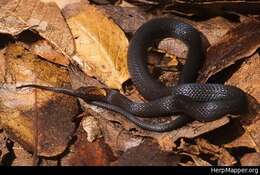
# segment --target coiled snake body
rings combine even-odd
[[[192,119],[203,121],[212,121],[226,114],[238,114],[242,112],[246,106],[247,102],[245,93],[241,90],[233,86],[218,84],[201,84],[195,83],[199,69],[203,61],[203,56],[201,40],[199,32],[190,25],[171,18],[158,18],[149,21],[139,28],[131,40],[128,51],[128,68],[132,79],[139,92],[149,101],[144,103],[136,103],[131,101],[117,91],[113,90],[109,91],[107,97],[97,99],[91,99],[84,97],[84,93],[81,94],[80,90],[75,93],[75,91],[60,88],[39,86],[40,85],[26,85],[22,87],[30,86],[53,91],[60,92],[70,95],[77,96],[92,104],[118,112],[122,114],[141,128],[153,131],[162,132],[175,129],[183,125]],[[178,85],[171,87],[167,87],[151,76],[147,67],[147,49],[151,47],[155,40],[161,40],[167,37],[174,37],[184,42],[187,46],[189,51],[186,62],[181,73]],[[181,116],[176,116],[175,120],[168,123],[152,124],[146,123],[137,117],[145,117],[168,116],[175,114],[180,112]]]

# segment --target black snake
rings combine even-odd
[[[177,128],[192,120],[207,121],[215,120],[227,114],[239,114],[245,110],[247,103],[246,94],[241,90],[233,86],[218,84],[201,84],[195,83],[198,73],[200,67],[203,62],[203,54],[200,33],[190,25],[172,18],[158,18],[149,21],[140,27],[134,35],[130,43],[128,51],[128,69],[134,84],[138,90],[148,102],[138,103],[131,101],[115,90],[108,90],[107,96],[103,97],[89,98],[83,88],[74,90],[36,85],[25,85],[18,87],[34,87],[66,94],[79,97],[89,103],[118,112],[122,114],[141,128],[153,131],[162,132],[172,130]],[[147,67],[147,58],[148,48],[152,46],[155,40],[161,40],[167,37],[172,37],[181,40],[188,48],[188,54],[186,62],[181,73],[178,85],[171,87],[167,87],[151,76]],[[143,121],[138,117],[170,116],[177,113],[183,114],[168,123],[150,124]]]

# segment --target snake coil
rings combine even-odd
[[[160,132],[170,131],[179,127],[192,120],[207,121],[215,120],[227,114],[241,114],[246,108],[247,102],[245,93],[241,90],[233,86],[218,84],[201,84],[195,83],[200,68],[203,61],[203,52],[200,34],[197,30],[190,25],[172,18],[157,18],[149,21],[140,27],[134,35],[130,43],[128,51],[128,68],[133,82],[138,90],[148,102],[140,103],[136,103],[130,100],[115,90],[109,90],[106,97],[91,98],[85,94],[84,89],[72,90],[61,88],[41,86],[39,85],[25,85],[20,87],[34,87],[78,97],[91,104],[118,112],[143,129]],[[173,87],[167,87],[157,80],[152,77],[149,72],[147,66],[147,56],[148,48],[151,47],[156,40],[161,40],[168,37],[172,37],[181,40],[188,48],[188,55],[177,85]],[[145,117],[170,116],[177,113],[181,113],[174,120],[167,123],[153,124],[147,123],[140,119],[140,117]]]
[[[139,28],[134,35],[130,43],[128,51],[128,68],[133,82],[139,92],[149,101],[145,103],[136,103],[131,101],[116,91],[111,90],[105,101],[110,105],[93,102],[92,103],[121,113],[139,126],[145,129],[160,132],[168,131],[179,127],[192,119],[203,121],[212,121],[217,119],[226,114],[238,114],[244,111],[247,103],[245,93],[241,90],[233,86],[218,84],[201,84],[195,83],[198,73],[200,67],[203,62],[203,52],[200,34],[197,30],[190,25],[172,18],[158,18],[149,21]],[[152,77],[147,68],[147,49],[153,45],[154,41],[163,39],[168,37],[172,37],[181,40],[188,48],[188,53],[187,58],[179,79],[178,85],[171,87],[167,87],[157,80]],[[145,117],[167,116],[175,113],[180,113],[185,115],[177,116],[175,120],[168,123],[154,125],[148,124],[139,120],[134,116]],[[117,106],[114,109],[111,105]]]

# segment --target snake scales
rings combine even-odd
[[[89,98],[83,88],[73,90],[55,87],[50,87],[32,84],[20,86],[19,88],[28,87],[33,87],[63,93],[81,98],[91,104],[121,113],[127,118],[141,128],[153,131],[162,132],[169,131],[177,128],[192,120],[207,121],[215,120],[227,114],[239,114],[244,111],[247,104],[246,95],[243,91],[236,87],[219,84],[201,84],[195,83],[198,73],[200,67],[203,62],[203,53],[200,33],[190,25],[180,21],[170,18],[159,18],[148,21],[137,30],[130,43],[128,51],[128,69],[134,84],[138,90],[148,101],[143,103],[137,103],[130,100],[115,90],[109,90],[107,96],[103,97]],[[188,55],[177,85],[173,87],[167,87],[150,75],[147,66],[147,56],[148,48],[152,46],[155,40],[161,40],[167,37],[172,37],[181,40],[188,48]],[[182,114],[177,116],[175,120],[166,123],[152,124],[144,122],[140,117],[170,116],[177,113]]]

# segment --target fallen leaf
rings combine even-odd
[[[74,14],[71,13],[66,15],[65,10],[64,12],[67,22],[75,39],[76,49],[76,54],[72,57],[79,65],[82,70],[88,75],[97,77],[101,82],[105,83],[108,87],[112,88],[121,89],[122,83],[126,81],[129,77],[127,67],[127,61],[126,57],[127,53],[128,41],[124,33],[113,21],[108,18],[99,10],[94,6],[84,4],[80,4],[82,5],[75,10]]]
[[[74,45],[73,38],[67,25],[62,15],[58,6],[53,2],[46,2],[35,0],[24,0],[20,1],[12,0],[7,3],[3,4],[2,9],[0,13],[0,32],[9,34],[16,35],[27,29],[35,30],[44,38],[48,41],[66,56],[70,56],[74,51]],[[1,24],[4,27],[1,30]]]
[[[192,158],[194,162],[197,166],[209,166],[213,163],[214,163],[220,166],[231,166],[237,163],[236,159],[224,148],[210,143],[206,140],[202,138],[199,137],[195,139],[196,144],[193,144],[189,143],[183,139],[182,138],[179,146],[178,146],[176,151],[181,153],[182,155],[186,155]]]
[[[236,159],[224,148],[216,146],[218,145],[213,145],[206,140],[204,139],[199,138],[195,140],[197,144],[198,145],[201,152],[207,154],[212,154],[217,157],[218,163],[216,163],[220,166],[231,166],[237,163]]]
[[[235,84],[239,87],[244,91],[253,97],[257,102],[255,103],[260,103],[260,84],[256,82],[260,82],[260,67],[259,69],[260,61],[260,56],[257,52],[245,60],[240,66],[238,70],[230,76],[226,83],[229,84]],[[260,45],[260,41],[259,39],[259,43]],[[255,108],[257,109],[257,105]]]
[[[99,126],[99,124],[96,118],[92,116],[87,116],[83,118],[81,122],[83,128],[87,133],[88,136],[87,137],[88,142],[92,142],[96,139],[102,137],[102,132]]]
[[[205,37],[210,45],[214,45],[218,43],[221,38],[231,30],[236,27],[240,23],[236,23],[229,20],[223,17],[219,16],[217,16],[201,22],[191,21],[192,24],[195,25],[196,29],[198,29]]]
[[[100,112],[94,112],[97,110],[104,110],[100,108],[98,109],[94,106],[90,106],[86,104],[83,104],[85,109],[90,113],[90,115],[96,116],[100,124],[101,130],[106,143],[111,147],[114,152],[115,156],[116,155],[121,151],[125,151],[133,147],[135,147],[142,143],[143,139],[142,137],[135,136],[129,132],[124,129],[121,125],[112,121],[117,121],[116,119],[111,121],[103,117],[105,116],[107,112],[109,116],[111,114],[110,110],[103,113],[99,111]],[[97,109],[92,109],[95,108]]]
[[[43,158],[43,159],[40,160],[40,164],[38,165],[43,166],[59,166],[60,165],[60,161],[59,160],[55,160]]]
[[[7,138],[6,137],[4,134],[3,130],[1,128],[0,133],[0,165],[3,165],[3,160],[4,156],[5,156],[7,155],[9,151],[6,145]]]
[[[232,148],[241,147],[256,148],[256,145],[254,141],[248,132],[244,132],[244,134],[243,134],[234,140],[224,145],[225,148]]]
[[[95,141],[91,143],[87,141],[87,133],[80,127],[78,131],[77,132],[77,141],[75,142],[74,151],[69,153],[66,158],[62,161],[62,165],[64,166],[68,165],[73,166],[87,166],[85,165],[92,166],[100,166],[109,165],[113,160],[114,162],[115,158],[109,146],[105,143],[103,139],[98,139]]]
[[[19,91],[15,90],[15,85],[17,86],[25,84],[36,83],[50,84],[52,86],[65,86],[69,87],[69,80],[67,70],[54,64],[42,60],[25,49],[22,44],[11,44],[6,48],[4,56],[0,56],[1,60],[0,77],[1,83],[0,94],[1,92],[0,117],[1,125],[10,138],[23,146],[28,151],[32,152],[37,148],[38,155],[49,157],[61,154],[65,149],[74,130],[74,124],[71,120],[79,112],[77,102],[75,98],[60,94],[33,89],[27,89]],[[35,146],[35,136],[38,141]]]
[[[17,35],[23,31],[28,29],[32,26],[30,26],[20,19],[10,12],[11,11],[4,10],[0,8],[0,33],[13,35]]]
[[[81,0],[40,0],[47,3],[51,2],[55,2],[59,7],[61,9],[63,9],[67,7],[68,5],[73,4],[79,3]],[[88,0],[84,0],[84,3],[89,3],[89,1]]]
[[[74,64],[70,64],[68,67],[70,77],[72,88],[73,89],[77,89],[81,87],[85,87],[90,86],[102,89],[102,88],[106,88],[106,86],[96,79],[85,74],[78,66]]]
[[[124,7],[108,5],[103,5],[105,6],[98,6],[96,7],[104,11],[107,16],[111,17],[116,24],[120,26],[120,28],[122,28],[125,33],[128,33],[132,34],[144,23],[149,19],[151,18],[151,15],[149,15],[139,8],[137,7]]]
[[[259,152],[257,153],[249,153],[243,156],[240,161],[241,162],[241,166],[260,166],[260,154]]]
[[[69,64],[69,60],[65,57],[61,53],[56,51],[46,40],[40,40],[36,42],[35,42],[30,45],[30,50],[35,54],[41,56],[41,57],[54,63],[60,64],[66,66],[70,65]]]
[[[250,20],[242,23],[233,29],[226,33],[218,43],[208,48],[204,64],[201,70],[198,78],[198,82],[206,82],[209,77],[213,75],[227,67],[233,64],[240,59],[248,57],[254,54],[257,49],[259,48],[260,44],[260,22],[255,20]]]
[[[113,165],[145,164],[176,165],[180,160],[179,156],[173,160],[172,151],[176,146],[190,158],[186,164],[193,165],[210,166],[212,161],[219,165],[233,165],[237,163],[235,159],[225,148],[233,148],[243,146],[254,149],[259,152],[259,118],[257,112],[259,97],[258,70],[259,55],[255,52],[259,47],[259,22],[243,18],[242,23],[233,23],[221,17],[217,17],[201,22],[189,21],[205,35],[206,48],[211,45],[207,53],[207,57],[199,81],[204,83],[211,77],[240,60],[241,66],[226,83],[240,87],[256,101],[249,101],[255,111],[242,119],[240,128],[246,132],[239,137],[223,146],[214,145],[203,139],[195,139],[196,144],[182,143],[183,138],[194,138],[229,123],[229,119],[225,117],[213,122],[201,123],[196,121],[176,130],[165,133],[156,133],[143,130],[133,124],[119,114],[80,102],[85,108],[86,115],[96,117],[84,117],[80,124],[76,142],[68,149],[68,143],[71,139],[74,127],[70,120],[78,111],[75,98],[70,97],[39,90],[17,92],[13,88],[14,84],[18,85],[30,82],[62,87],[70,87],[67,71],[62,67],[56,66],[46,66],[57,75],[49,73],[43,75],[47,70],[41,60],[37,70],[18,60],[22,58],[39,59],[36,55],[29,53],[27,46],[10,46],[6,49],[0,51],[0,81],[4,88],[0,88],[0,128],[3,127],[8,136],[31,152],[38,148],[38,154],[42,156],[55,156],[64,152],[65,148],[70,151],[65,160],[54,160],[42,159],[44,165],[54,165],[60,162],[63,165],[108,165],[115,160],[115,155],[120,157]],[[84,72],[78,71],[70,73],[73,88],[82,85],[96,85],[100,87],[105,87],[98,80],[104,83],[110,87],[120,89],[122,88],[122,83],[129,78],[126,63],[126,50],[129,43],[121,29],[108,18],[112,18],[125,32],[131,34],[144,22],[153,16],[124,1],[120,6],[131,6],[131,8],[108,6],[97,7],[88,5],[86,1],[74,0],[70,2],[66,0],[20,0],[1,0],[0,5],[0,32],[14,36],[14,40],[21,32],[30,30],[36,31],[44,38],[31,45],[32,52],[50,61],[67,66],[69,62],[68,56],[73,56],[72,62],[76,61]],[[166,47],[167,51],[176,48],[172,53],[183,58],[188,50],[175,40],[171,40],[175,45],[170,44]],[[31,157],[18,147],[16,155],[23,157],[16,160],[15,165],[29,164]],[[137,101],[144,101],[136,91],[132,90],[128,97]],[[256,162],[258,155],[246,155],[241,160],[241,164],[248,159],[252,162]],[[175,117],[153,119],[152,123],[173,119]],[[152,143],[142,143],[147,137],[154,139]],[[195,2],[196,5],[208,7],[206,2]],[[206,160],[201,154],[205,154],[210,157],[210,161]],[[34,139],[37,132],[38,132],[38,146]],[[170,75],[165,74],[165,80],[169,80]],[[178,147],[178,141],[181,137],[181,146]],[[88,75],[97,77],[97,80],[89,77]],[[63,16],[64,14],[69,26],[65,22]],[[243,120],[251,123],[244,125]],[[97,139],[102,133],[103,139]],[[0,159],[3,152],[0,147]],[[38,114],[38,122],[34,120]],[[5,58],[15,58],[10,61]],[[144,4],[150,1],[140,2]],[[76,51],[73,49],[76,44]],[[77,79],[78,74],[82,74]]]
[[[255,0],[250,1],[244,0],[236,0],[228,1],[224,0],[214,1],[209,1],[205,0],[199,1],[177,0],[179,1],[174,1],[174,3],[171,1],[165,4],[167,7],[168,11],[170,11],[170,9],[176,13],[179,14],[183,15],[190,16],[198,14],[218,14],[222,14],[226,12],[226,11],[243,13],[258,14],[260,7],[259,1],[253,1]]]
[[[249,134],[251,139],[250,140],[255,144],[255,148],[257,152],[260,152],[260,132],[259,134],[260,128],[260,116],[258,116],[258,120],[256,120],[250,125],[244,128],[246,129],[246,130]]]
[[[14,143],[13,147],[12,147],[14,154],[14,158],[15,156],[13,163],[12,161],[12,166],[33,166],[33,155],[29,153],[25,150],[24,150],[22,146],[17,143]]]
[[[180,144],[177,148],[177,149],[182,151],[190,155],[199,155],[200,153],[200,147],[198,145],[188,144],[182,137],[180,140]]]
[[[181,153],[182,155],[186,155],[190,157],[191,157],[194,162],[195,165],[198,166],[212,166],[210,163],[202,159],[198,156],[186,153]],[[184,165],[183,163],[182,165]]]
[[[190,166],[188,167],[192,166],[196,166],[197,165],[193,162],[195,161],[189,161],[182,163],[182,162],[178,164],[181,166]],[[187,154],[187,156],[188,156],[188,155]]]
[[[174,155],[170,152],[161,151],[159,145],[155,143],[148,140],[143,142],[143,143],[136,147],[134,147],[128,150],[120,156],[118,160],[111,165],[116,166],[175,166],[179,163],[180,159],[180,157],[176,155]]]
[[[245,129],[245,133],[231,142],[226,144],[225,143],[225,147],[231,148],[238,147],[245,147],[254,148],[258,153],[260,150],[260,137],[259,133],[260,129],[259,125],[260,123],[260,110],[259,106],[260,96],[260,87],[259,83],[254,83],[256,82],[260,82],[260,70],[259,66],[260,62],[260,57],[258,53],[255,53],[255,54],[246,60],[232,76],[228,79],[227,84],[234,84],[239,87],[248,94],[251,98],[249,98],[249,113],[246,115],[241,117],[241,128],[244,122],[245,123],[249,123],[251,124],[246,124],[242,127]],[[253,74],[251,73],[254,72]]]
[[[79,101],[85,112],[86,113],[82,116],[86,115],[89,116],[95,116],[95,117],[98,121],[98,128],[100,128],[104,139],[106,143],[110,146],[112,150],[114,155],[118,155],[120,152],[128,150],[130,148],[137,146],[142,142],[143,138],[141,137],[135,136],[133,135],[122,127],[121,125],[117,123],[117,119],[113,120],[108,120],[103,116],[106,115],[115,115],[110,111],[95,107],[96,106],[89,105],[82,100],[80,99]],[[73,65],[72,65],[70,66],[69,66],[71,81],[73,89],[76,89],[85,86],[93,86],[99,88],[105,88],[105,86],[95,79],[91,78],[87,76],[84,76],[84,73],[77,67]],[[120,117],[118,113],[115,117]],[[125,121],[130,124],[129,121]],[[132,126],[134,126],[133,123]],[[136,92],[138,91],[133,91]]]

